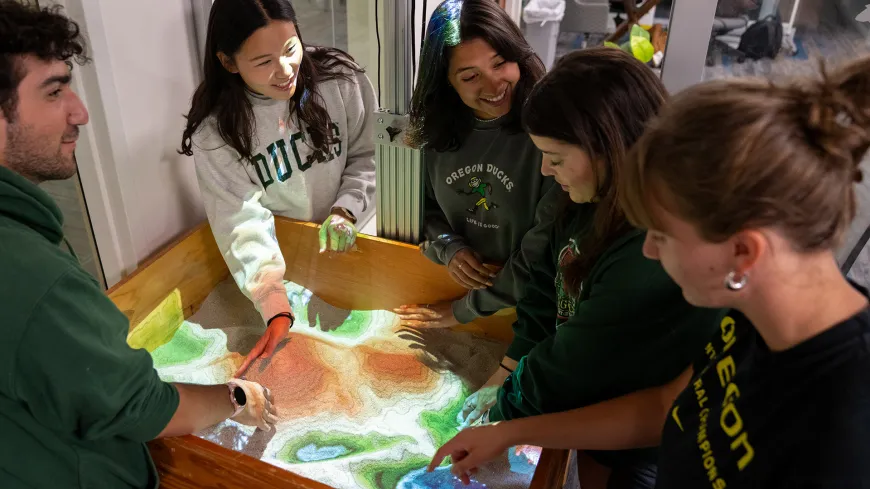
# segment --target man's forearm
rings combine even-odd
[[[230,417],[234,413],[234,408],[230,399],[228,387],[224,384],[212,385],[174,384],[179,394],[179,406],[169,423],[158,436],[158,438],[180,436],[195,433],[214,425]]]

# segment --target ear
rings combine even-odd
[[[227,71],[231,73],[238,74],[239,70],[234,62],[231,57],[227,56],[224,52],[218,52],[217,56],[222,65]]]
[[[769,247],[769,243],[765,237],[760,231],[754,230],[741,231],[731,238],[733,255],[732,259],[733,266],[733,270],[738,276],[742,276],[749,272],[758,262],[761,256],[766,253]]]

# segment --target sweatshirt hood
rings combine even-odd
[[[39,233],[54,244],[59,244],[63,239],[63,215],[52,198],[35,184],[7,168],[0,166],[0,218],[7,218],[19,223]]]

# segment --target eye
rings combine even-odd
[[[58,98],[62,93],[62,88],[59,88],[49,93],[49,97],[52,98]]]
[[[665,237],[661,234],[657,232],[651,231],[650,230],[649,235],[653,242],[657,243],[661,243],[665,241]]]
[[[496,68],[500,68],[504,66],[507,62],[506,60],[500,60],[495,66]]]
[[[472,77],[462,78],[463,83],[464,82],[468,82],[472,81],[477,78],[477,74],[470,76]]]
[[[267,60],[265,61],[260,63],[255,66],[259,67],[268,65],[271,61],[272,60]]]
[[[561,160],[557,160],[551,159],[550,162],[551,166],[561,166],[563,162]]]

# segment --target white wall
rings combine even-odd
[[[92,121],[85,131],[85,143],[77,153],[84,189],[108,283],[112,285],[152,254],[205,219],[191,159],[177,154],[189,101],[198,81],[196,43],[191,2],[184,0],[55,0],[65,5],[70,16],[79,21],[89,38],[93,64],[76,72],[79,77],[76,87],[91,111]]]

